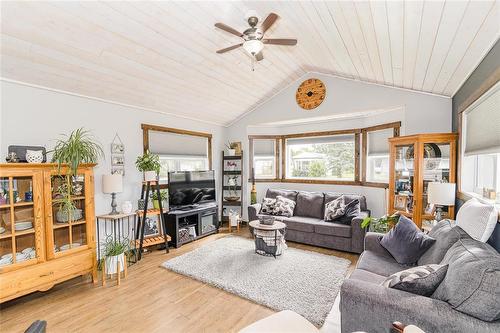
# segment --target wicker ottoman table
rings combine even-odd
[[[282,222],[276,221],[271,225],[261,224],[259,220],[254,220],[248,223],[251,228],[255,241],[255,251],[257,254],[276,257],[282,254],[284,250],[287,246],[285,240],[286,224]]]

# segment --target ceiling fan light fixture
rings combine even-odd
[[[254,56],[262,50],[264,46],[262,42],[259,40],[248,40],[243,43],[243,47],[247,53],[248,52],[250,55]]]

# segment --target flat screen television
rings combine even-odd
[[[216,193],[214,171],[210,170],[208,171],[185,171],[169,172],[168,177],[169,206],[171,210],[180,209],[188,209],[199,205],[212,203],[216,203]]]

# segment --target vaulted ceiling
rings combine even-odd
[[[471,73],[498,38],[500,33],[500,7],[498,1],[436,1],[319,2],[261,1],[249,2],[26,2],[17,1],[1,3],[1,77],[31,84],[220,124],[227,124],[264,101],[307,72],[313,71],[337,75],[353,79],[445,95],[452,96]],[[221,55],[214,53],[218,49],[242,42],[238,37],[214,28],[214,23],[222,22],[242,31],[248,27],[244,17],[249,9],[255,9],[263,19],[270,12],[275,12],[281,17],[266,34],[267,38],[293,37],[298,39],[298,45],[290,47],[266,45],[263,52],[265,59],[255,65],[255,71],[251,70],[251,59],[241,48]]]

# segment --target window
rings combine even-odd
[[[461,148],[460,191],[469,194],[500,203],[500,114],[499,110],[500,100],[500,83],[497,83],[484,94],[461,114]]]
[[[274,180],[279,177],[278,170],[278,156],[277,151],[279,151],[279,137],[274,137],[267,136],[263,137],[255,136],[249,136],[250,148],[250,167],[253,168],[255,179]]]
[[[211,135],[204,133],[188,131],[143,124],[144,147],[152,153],[159,155],[161,164],[160,177],[160,181],[165,184],[168,180],[168,172],[173,171],[199,171],[211,169]]]
[[[342,135],[322,136],[299,138],[290,138],[286,139],[286,178],[293,179],[309,179],[328,180],[351,181],[355,180],[355,134]]]

